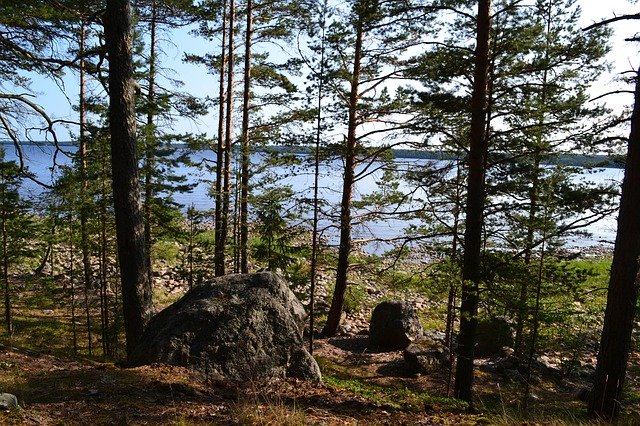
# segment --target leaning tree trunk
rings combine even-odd
[[[480,269],[484,203],[485,195],[485,172],[488,147],[485,131],[486,123],[487,95],[489,56],[490,14],[491,0],[478,0],[477,41],[475,56],[474,83],[471,103],[472,113],[470,140],[470,150],[468,162],[469,171],[467,189],[467,206],[466,211],[462,275],[463,279],[461,297],[460,322],[460,333],[458,341],[458,352],[454,391],[454,396],[467,402],[471,405],[473,401],[473,378],[474,349],[477,324],[477,312],[479,300],[479,284],[481,277]]]
[[[351,227],[351,209],[353,189],[355,178],[356,150],[357,138],[356,132],[358,115],[359,86],[364,33],[363,17],[358,18],[354,58],[354,66],[350,91],[348,127],[346,142],[344,173],[340,220],[340,242],[335,287],[326,323],[321,334],[328,337],[333,336],[337,333],[342,312],[347,284],[350,252],[352,248]]]
[[[620,400],[625,378],[627,364],[631,343],[631,337],[636,309],[639,282],[638,271],[638,260],[640,256],[640,222],[638,215],[640,208],[640,68],[636,73],[635,93],[635,103],[631,121],[631,129],[629,138],[618,220],[618,225],[607,298],[607,303],[595,375],[593,392],[588,409],[589,417],[612,421],[618,417],[620,410]]]
[[[112,180],[117,243],[121,279],[127,355],[131,354],[142,334],[151,312],[151,289],[148,272],[149,266],[146,250],[136,150],[136,131],[133,69],[132,56],[131,8],[129,0],[108,0],[104,19],[105,37],[109,62],[109,115],[111,139],[112,171]]]

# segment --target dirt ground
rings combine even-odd
[[[315,341],[314,354],[328,376],[348,377],[355,387],[337,386],[330,380],[322,384],[314,384],[293,379],[256,383],[236,384],[213,382],[186,368],[157,365],[129,368],[86,360],[67,360],[36,352],[0,346],[0,391],[17,395],[21,408],[0,412],[0,424],[41,425],[134,425],[249,424],[294,425],[303,424],[326,425],[409,425],[428,424],[459,425],[490,424],[573,424],[571,420],[545,421],[525,421],[495,409],[495,401],[501,401],[505,408],[516,398],[518,384],[501,387],[503,378],[478,370],[476,387],[479,402],[476,414],[468,414],[452,405],[439,405],[438,401],[446,401],[450,381],[447,369],[433,375],[407,376],[403,371],[402,352],[381,352],[369,349],[366,335],[346,338],[322,339]],[[555,419],[554,407],[575,412],[580,403],[572,397],[573,387],[554,381],[540,381],[533,388],[533,409],[545,410]],[[439,399],[422,407],[398,406],[373,394],[372,389],[392,389],[436,395]]]
[[[127,368],[85,360],[65,360],[50,355],[5,347],[0,350],[0,391],[17,395],[21,408],[0,413],[0,424],[50,425],[193,424],[321,424],[326,425],[373,424],[476,424],[475,416],[469,416],[462,413],[430,413],[397,410],[371,401],[348,389],[340,389],[324,384],[314,384],[293,379],[236,385],[209,381],[200,375],[185,368],[156,365],[133,368]],[[369,378],[381,385],[411,379],[389,375],[401,357],[401,352],[369,353],[363,339],[316,340],[314,354],[319,358],[354,370],[357,376]],[[432,382],[434,391],[441,390],[441,383]]]

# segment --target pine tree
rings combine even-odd
[[[138,99],[138,111],[145,116],[140,120],[144,122],[139,135],[140,144],[144,222],[148,261],[151,266],[149,271],[151,281],[153,244],[159,233],[176,232],[177,225],[168,220],[178,205],[169,198],[176,192],[185,192],[191,189],[184,176],[180,176],[173,171],[181,164],[188,161],[186,156],[176,156],[175,142],[190,142],[191,135],[175,135],[166,130],[175,122],[175,111],[179,113],[180,117],[193,119],[205,112],[205,108],[199,100],[193,96],[166,89],[162,79],[169,80],[174,87],[180,84],[177,80],[165,78],[162,72],[162,47],[160,41],[161,31],[165,28],[172,30],[191,24],[195,19],[196,14],[190,1],[178,0],[167,1],[152,0],[137,2],[140,15],[139,26],[146,26],[148,39],[146,44],[148,48],[139,64],[139,68],[147,68],[137,75],[145,92],[144,97]]]
[[[637,212],[640,205],[640,67],[634,72],[634,104],[631,117],[624,176],[623,180],[617,231],[607,295],[607,303],[596,368],[593,389],[588,408],[589,417],[611,422],[615,421],[620,414],[622,394],[631,344],[631,338],[637,310],[638,286],[640,286],[638,260],[640,253],[640,223],[637,219]],[[639,15],[615,17],[602,23],[613,22],[625,19],[639,20]],[[638,42],[640,39],[636,36],[631,40]]]
[[[428,242],[431,235],[451,234],[452,247],[458,248],[458,234],[463,228],[465,233],[463,268],[463,309],[461,323],[464,356],[457,369],[468,366],[462,388],[469,390],[472,374],[470,326],[479,306],[478,292],[482,283],[496,303],[508,303],[505,309],[521,319],[518,339],[521,343],[532,291],[525,283],[534,277],[533,250],[544,242],[546,251],[553,249],[571,232],[610,212],[611,192],[607,187],[592,188],[585,184],[576,185],[572,179],[577,170],[564,167],[549,168],[543,164],[566,149],[591,149],[598,140],[598,132],[606,126],[606,111],[598,106],[586,108],[588,84],[604,69],[601,60],[605,52],[606,31],[589,37],[574,29],[578,15],[572,2],[563,3],[543,1],[530,5],[519,5],[512,1],[498,1],[490,11],[490,41],[483,68],[486,75],[481,85],[485,89],[484,124],[475,128],[475,138],[482,133],[484,141],[474,152],[472,133],[468,132],[470,95],[477,93],[470,84],[482,76],[472,74],[480,42],[473,48],[471,36],[480,32],[468,9],[458,7],[454,18],[444,23],[450,30],[441,42],[418,58],[424,63],[409,72],[410,76],[419,78],[425,90],[414,94],[426,117],[418,128],[427,134],[427,145],[433,150],[447,149],[448,158],[412,175],[423,185],[425,197],[426,234],[415,236]],[[457,212],[461,205],[460,178],[468,179],[465,225],[460,227]],[[519,265],[523,257],[532,269],[513,282],[509,274],[522,269]],[[456,170],[457,160],[466,157],[469,162],[466,170]],[[512,303],[519,298],[517,292],[509,293],[516,282],[519,287],[522,304]],[[493,253],[486,247],[499,246],[501,251]],[[587,126],[581,118],[585,116],[592,117]],[[471,400],[471,393],[464,391],[465,397]],[[551,203],[543,207],[542,201]]]
[[[295,42],[294,34],[305,26],[309,13],[303,2],[298,0],[277,3],[267,2],[247,2],[243,5],[233,2],[209,3],[202,23],[198,32],[208,38],[215,38],[221,31],[225,31],[220,54],[201,57],[187,55],[190,61],[204,64],[220,76],[218,119],[218,139],[216,149],[216,191],[216,269],[219,276],[225,271],[225,248],[228,242],[230,224],[233,224],[234,272],[248,271],[249,219],[251,215],[249,201],[253,189],[252,178],[261,167],[251,162],[258,147],[277,139],[280,134],[279,126],[287,122],[287,114],[283,115],[276,112],[283,106],[291,105],[297,89],[289,77],[298,67],[297,62],[286,57],[282,63],[275,61],[270,47],[275,43],[291,44]],[[242,117],[239,136],[234,133],[233,110],[240,107]],[[237,90],[235,81],[240,73],[236,68],[238,63],[242,63],[242,90]],[[244,31],[243,48],[239,55],[237,33]],[[239,157],[234,167],[232,155],[237,140]],[[218,26],[217,17],[224,17],[223,25]],[[235,206],[232,200],[232,193],[236,195]],[[237,165],[238,174],[231,173]],[[236,218],[231,217],[231,212],[237,212]],[[226,87],[221,83],[226,79]],[[232,183],[237,188],[232,191]]]
[[[105,18],[105,36],[109,62],[109,118],[111,137],[112,180],[119,260],[122,286],[125,329],[127,341],[127,355],[131,354],[140,337],[149,318],[151,305],[151,291],[148,271],[149,267],[143,226],[136,149],[132,48],[131,5],[127,0],[108,0]]]
[[[598,149],[599,134],[608,116],[604,107],[588,100],[589,86],[605,68],[603,63],[608,33],[603,31],[586,35],[576,30],[579,13],[574,1],[554,2],[540,0],[532,7],[500,17],[502,29],[494,44],[497,52],[513,52],[493,67],[492,104],[493,114],[504,119],[506,126],[494,131],[492,137],[492,154],[489,164],[489,194],[497,200],[488,215],[493,215],[492,224],[503,223],[502,227],[491,225],[498,244],[505,246],[527,265],[532,265],[533,250],[542,244],[551,252],[576,230],[611,212],[613,190],[605,184],[596,186],[586,183],[576,183],[576,175],[583,170],[558,164],[552,167],[547,164],[565,152],[586,153]],[[529,279],[522,278],[515,315],[517,326],[515,349],[518,353],[524,348],[523,339],[530,294]],[[518,43],[513,43],[514,33],[522,34]]]
[[[4,289],[4,307],[7,336],[11,338],[14,331],[12,309],[12,290],[8,271],[16,259],[24,256],[27,251],[27,239],[34,234],[30,233],[31,225],[31,220],[27,214],[27,206],[20,196],[19,189],[23,179],[21,175],[19,166],[14,161],[4,161],[4,151],[0,151],[0,224],[2,263],[2,282]]]
[[[340,123],[347,129],[342,142],[334,143],[332,147],[344,163],[341,196],[338,218],[340,233],[335,287],[327,321],[321,334],[332,337],[337,332],[347,287],[350,258],[353,249],[352,232],[354,208],[363,206],[368,200],[363,199],[354,204],[353,190],[356,182],[376,173],[382,173],[389,164],[383,161],[392,146],[405,140],[395,141],[392,135],[397,135],[410,126],[405,115],[407,100],[400,95],[396,96],[384,87],[391,81],[401,76],[405,65],[400,58],[412,47],[418,45],[426,34],[414,25],[426,14],[414,5],[403,2],[391,2],[383,4],[366,1],[356,1],[349,4],[350,10],[344,15],[344,19],[332,22],[327,31],[327,76],[333,88],[336,103],[328,108],[331,113],[346,116],[346,122]],[[392,175],[383,173],[382,183]],[[385,141],[379,146],[375,146],[374,140]],[[370,200],[380,201],[379,195],[374,195]],[[377,129],[373,123],[377,123],[381,127]]]

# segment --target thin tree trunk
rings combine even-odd
[[[545,249],[546,235],[549,213],[545,210],[543,236],[540,252],[540,257],[538,265],[537,277],[536,294],[533,316],[533,328],[529,348],[527,367],[525,387],[523,395],[523,412],[528,414],[528,405],[529,401],[532,367],[535,355],[540,322],[539,318],[540,314],[541,297],[545,257]]]
[[[190,291],[193,287],[194,282],[193,278],[194,270],[194,253],[195,243],[194,239],[195,231],[195,209],[192,205],[187,213],[189,222],[189,237],[187,261],[188,263],[188,288]]]
[[[85,285],[83,286],[84,302],[85,313],[86,321],[87,335],[88,343],[88,354],[92,355],[93,350],[92,349],[92,340],[91,317],[90,312],[89,293],[89,289],[85,282]],[[73,266],[73,252],[72,252],[71,262]],[[71,279],[73,282],[73,272],[71,275]],[[72,229],[71,223],[69,223],[70,229]],[[73,235],[70,237],[73,238]]]
[[[480,271],[484,204],[485,196],[485,173],[487,152],[488,148],[486,134],[487,89],[488,81],[491,0],[478,0],[477,43],[475,53],[475,64],[472,100],[472,116],[470,136],[469,169],[467,192],[467,204],[465,224],[465,239],[462,274],[463,281],[462,286],[460,320],[460,333],[458,343],[458,352],[454,390],[454,396],[468,402],[473,409],[474,349],[477,325],[478,294],[481,277]]]
[[[353,188],[355,179],[356,152],[357,138],[356,132],[357,128],[360,76],[364,34],[363,16],[359,16],[357,24],[354,57],[354,66],[351,85],[349,103],[348,129],[346,138],[345,161],[340,220],[340,243],[336,276],[336,283],[326,323],[321,334],[328,337],[333,336],[337,333],[342,312],[347,284],[349,264],[349,258],[352,249],[351,226],[351,209]]]
[[[246,30],[245,47],[244,70],[243,111],[242,125],[241,148],[241,170],[240,217],[240,272],[244,273],[248,273],[248,237],[249,233],[248,224],[248,200],[250,149],[249,119],[251,80],[251,50],[253,26],[253,5],[252,0],[247,0],[246,13]]]
[[[105,203],[100,203],[100,275],[101,321],[102,342],[103,348],[103,354],[110,356],[114,355],[113,348],[111,344],[112,340],[109,328],[109,307],[107,295],[108,289],[108,272],[107,255],[108,249],[107,226],[107,211]],[[106,160],[104,157],[104,152],[102,150],[100,182],[102,195],[105,199],[107,196],[107,179]]]
[[[234,185],[233,203],[234,207],[233,212],[233,226],[232,230],[233,234],[233,273],[240,273],[240,247],[239,243],[240,239],[240,216],[239,212],[240,208],[240,171],[241,163],[240,158],[235,158],[235,167],[236,169],[234,173],[235,178]]]
[[[533,161],[533,176],[531,180],[531,187],[529,191],[529,198],[530,202],[524,258],[526,266],[531,263],[535,232],[535,221],[537,217],[538,206],[539,202],[538,198],[540,183],[541,154],[543,138],[541,131],[537,135],[537,141],[538,145],[535,150]],[[514,348],[516,355],[522,352],[524,336],[524,327],[528,310],[528,294],[529,292],[527,280],[522,280],[521,284],[516,323],[516,334],[514,344]],[[547,6],[546,23],[545,62],[548,62],[549,56],[549,50],[551,42],[552,4],[552,0],[550,0]],[[542,91],[540,98],[540,105],[545,105],[547,97],[548,70],[544,69],[541,87]],[[544,128],[544,112],[541,112],[539,119],[540,129]]]
[[[81,185],[81,206],[80,210],[82,259],[83,266],[84,286],[88,288],[92,288],[92,274],[90,256],[89,236],[88,227],[88,195],[87,160],[87,148],[85,134],[86,111],[85,98],[85,62],[82,58],[80,61],[80,87],[79,112],[80,126],[79,131],[80,153]],[[86,35],[85,22],[82,20],[81,29],[80,51],[82,55],[85,50],[85,43]]]
[[[6,328],[9,339],[11,339],[13,332],[13,323],[11,303],[11,288],[8,276],[8,267],[9,263],[8,258],[8,241],[7,220],[8,220],[5,191],[3,186],[2,193],[2,212],[1,216],[2,226],[2,254],[4,290],[5,314]],[[2,180],[4,181],[4,176],[2,176]]]
[[[637,301],[639,281],[638,272],[638,260],[640,256],[640,221],[637,216],[640,209],[640,68],[636,75],[634,104],[622,190],[617,232],[607,297],[607,303],[595,375],[592,397],[589,403],[588,412],[590,417],[610,421],[616,420],[620,412],[621,396],[625,378]]]
[[[223,193],[225,172],[225,152],[228,147],[225,143],[225,103],[227,94],[225,94],[225,68],[227,64],[226,48],[227,34],[227,1],[223,0],[222,33],[220,65],[218,125],[216,158],[215,205],[215,247],[214,254],[215,276],[223,276],[225,272],[225,241],[222,239],[223,235],[223,201],[224,197]]]
[[[111,136],[112,179],[117,242],[122,289],[122,298],[126,339],[127,356],[130,356],[142,334],[151,312],[151,287],[149,279],[149,266],[144,235],[144,229],[136,152],[136,133],[134,87],[132,56],[131,7],[128,0],[108,0],[105,15],[105,36],[109,62],[109,116]]]
[[[322,28],[321,43],[320,66],[318,77],[318,86],[316,136],[314,154],[314,180],[312,242],[312,249],[310,271],[310,291],[309,314],[309,353],[313,354],[315,326],[315,295],[317,276],[317,262],[319,251],[318,231],[319,219],[319,187],[320,165],[320,149],[322,125],[322,103],[325,73],[325,36],[327,5],[327,0],[324,0],[322,12]]]
[[[229,0],[229,17],[228,40],[227,75],[226,113],[225,122],[224,180],[223,203],[220,240],[223,245],[223,249],[228,236],[231,188],[231,153],[233,148],[232,143],[233,119],[234,53],[235,4],[235,0]],[[224,275],[225,264],[224,251],[221,253],[222,259],[222,273],[219,275]]]
[[[144,175],[144,193],[145,193],[143,206],[144,224],[144,236],[146,244],[146,253],[148,266],[148,279],[149,283],[153,283],[153,276],[152,247],[153,243],[152,236],[152,213],[153,199],[155,195],[154,187],[154,176],[156,164],[155,153],[156,142],[155,133],[156,100],[155,83],[156,78],[157,42],[156,32],[157,28],[157,4],[156,0],[152,0],[151,7],[150,36],[150,45],[148,79],[147,110],[145,139],[144,162],[145,160]]]
[[[458,234],[460,226],[460,209],[462,193],[461,185],[462,177],[461,166],[460,161],[457,161],[456,168],[456,190],[453,209],[453,219],[452,234],[453,234],[451,250],[452,250],[451,261],[457,262],[458,258]],[[455,320],[455,302],[457,290],[457,284],[454,280],[449,287],[447,310],[447,315],[445,333],[445,345],[451,349],[452,345],[452,338]]]
[[[535,227],[534,222],[537,217],[538,203],[538,197],[540,181],[539,171],[540,163],[540,153],[537,149],[534,155],[534,174],[531,180],[531,186],[529,190],[529,207],[527,227],[527,232],[525,244],[524,262],[527,266],[531,264],[535,233]],[[524,348],[524,328],[528,313],[528,303],[529,289],[528,280],[522,279],[520,285],[520,292],[517,306],[516,319],[516,330],[514,342],[514,350],[517,355],[522,355]]]
[[[447,312],[445,334],[445,344],[449,349],[449,367],[446,394],[450,396],[451,386],[453,375],[454,360],[455,358],[453,336],[456,317],[456,301],[458,290],[458,283],[453,279],[449,287],[447,306]],[[452,249],[451,262],[458,263],[458,234],[460,226],[460,210],[462,194],[462,169],[460,160],[456,160],[456,189],[453,208]]]
[[[92,337],[91,322],[89,306],[89,290],[92,285],[92,275],[90,257],[88,227],[88,196],[87,159],[87,150],[86,141],[84,133],[85,129],[85,64],[84,59],[80,59],[80,90],[79,111],[80,127],[79,131],[80,153],[81,189],[81,206],[80,211],[81,233],[81,244],[83,271],[85,313],[87,325],[88,349],[89,355],[92,355]],[[85,24],[83,20],[81,25],[80,52],[84,54],[85,42]],[[74,326],[74,348],[76,343],[75,340],[75,323]],[[73,274],[71,274],[72,285],[73,287]]]
[[[75,284],[73,278],[73,274],[71,273],[70,287],[71,297],[71,317],[72,333],[72,337],[73,349],[75,355],[78,351],[77,338],[77,322],[76,315],[75,292]],[[70,252],[72,249],[70,247]]]

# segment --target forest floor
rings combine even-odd
[[[369,352],[366,336],[316,340],[314,353],[323,368],[324,384],[314,384],[297,380],[276,380],[265,383],[232,384],[209,381],[186,368],[157,365],[129,368],[83,359],[69,359],[18,348],[0,347],[0,391],[17,394],[21,408],[0,412],[0,424],[39,425],[161,425],[235,424],[250,425],[416,425],[420,424],[471,425],[483,424],[560,425],[586,424],[584,404],[575,399],[576,386],[584,384],[545,376],[533,386],[527,417],[523,417],[519,404],[523,387],[518,383],[505,381],[501,376],[479,370],[476,382],[476,413],[468,414],[461,403],[447,397],[448,371],[426,376],[405,376],[402,372],[402,352]],[[626,404],[622,424],[638,424],[640,405],[637,399]],[[639,376],[638,357],[633,356],[630,381],[636,391]]]
[[[283,425],[481,425],[565,425],[588,424],[585,404],[576,398],[577,393],[588,387],[595,362],[595,343],[586,344],[575,369],[568,371],[558,367],[566,355],[547,350],[538,352],[538,359],[550,367],[536,370],[530,388],[530,397],[525,408],[522,399],[525,388],[522,377],[499,368],[500,358],[476,360],[475,410],[470,414],[464,404],[451,398],[453,382],[448,368],[426,375],[409,375],[405,372],[402,351],[380,351],[369,347],[368,338],[363,332],[372,306],[384,297],[394,296],[379,280],[363,281],[361,305],[356,314],[346,316],[346,328],[340,337],[315,340],[313,354],[321,366],[324,383],[316,384],[293,379],[241,384],[213,382],[186,368],[157,365],[126,368],[95,355],[100,349],[98,324],[93,324],[94,356],[88,355],[79,298],[76,303],[78,354],[73,353],[69,291],[56,282],[33,284],[15,282],[14,315],[15,334],[12,341],[0,330],[0,391],[18,396],[20,408],[0,412],[0,424],[33,425]],[[640,353],[632,352],[620,424],[640,425]],[[428,294],[416,293],[415,287],[395,296],[413,300],[420,311],[436,313],[424,319],[431,322],[442,316],[442,303],[433,303]],[[167,305],[184,291],[170,279],[163,294]],[[100,321],[95,299],[91,305],[96,323]],[[640,336],[636,335],[633,347],[637,349]],[[593,327],[580,321],[580,327]]]

